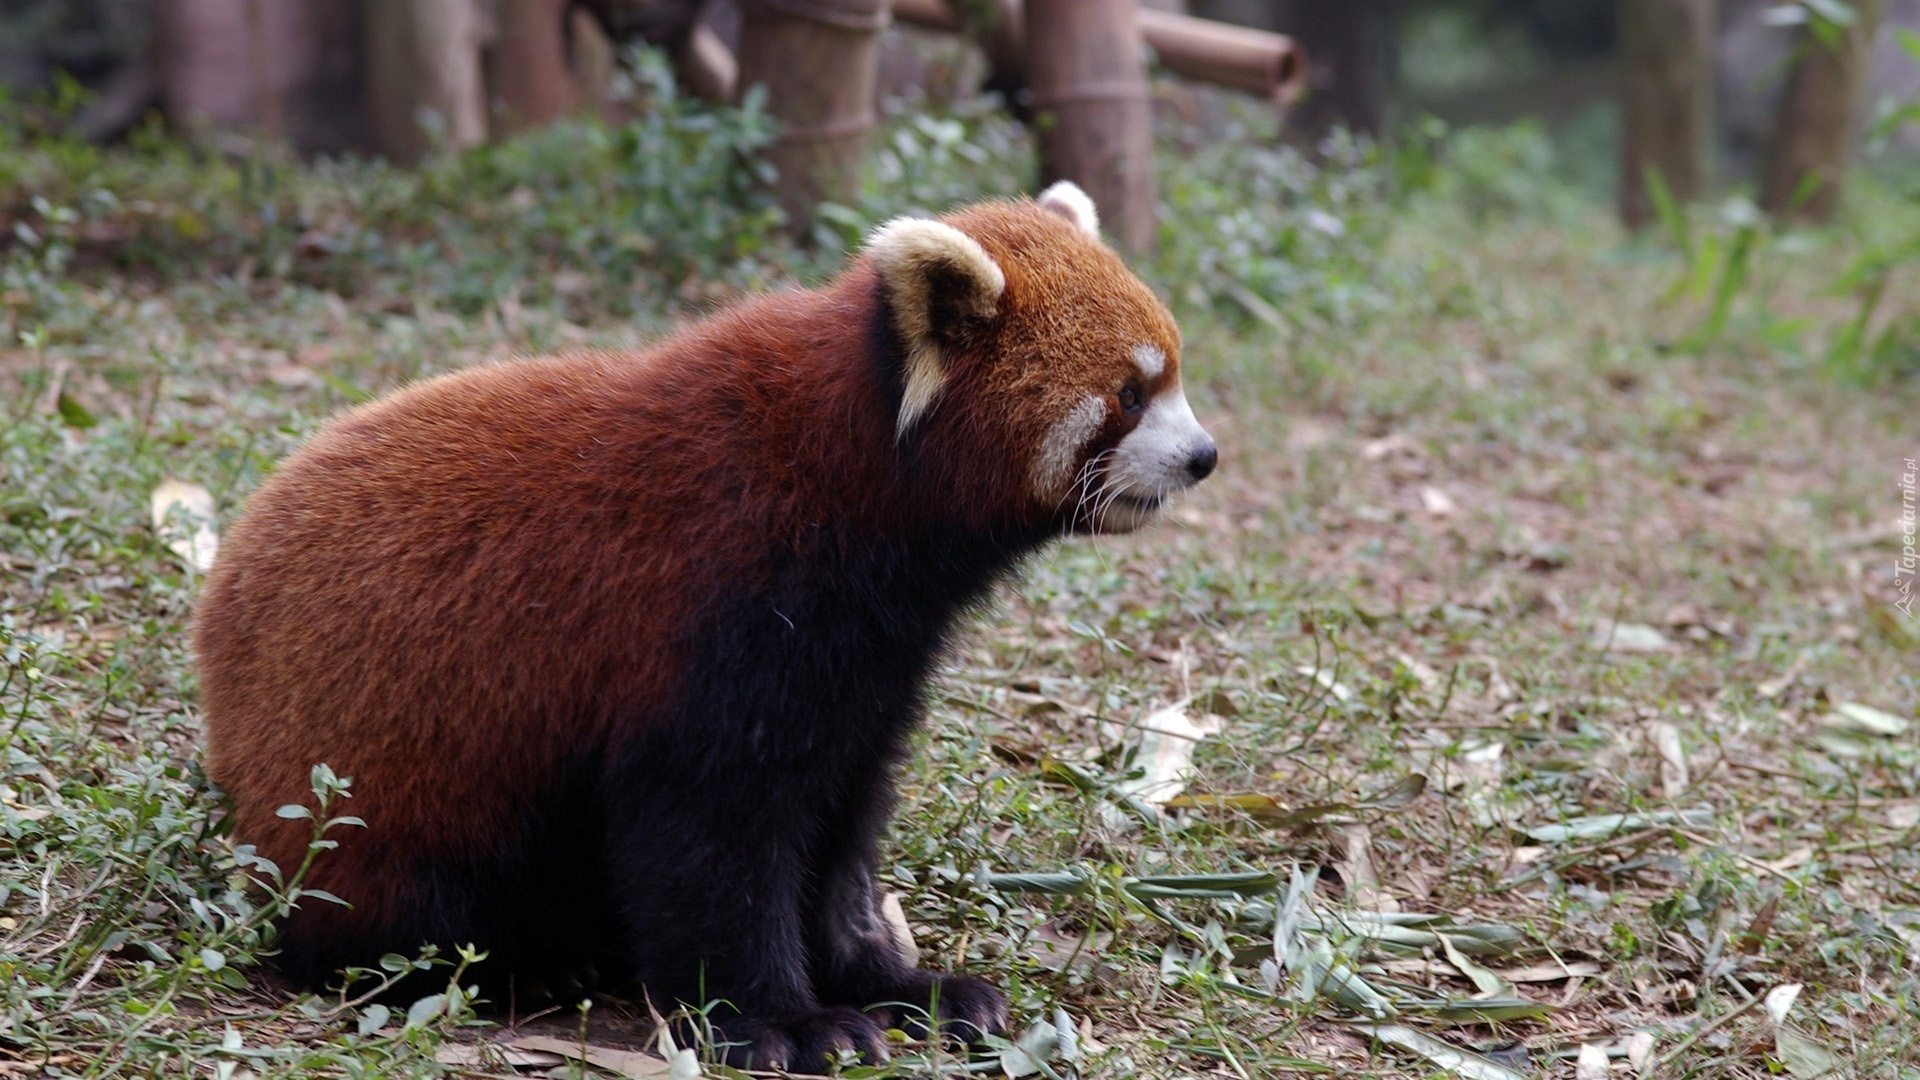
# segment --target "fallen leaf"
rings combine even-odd
[[[1675,725],[1663,721],[1652,724],[1648,733],[1661,762],[1660,770],[1662,793],[1669,799],[1679,798],[1690,785],[1690,774],[1680,734]]]
[[[1055,1006],[1052,1012],[1051,1021],[1057,1033],[1057,1052],[1061,1060],[1072,1063],[1080,1059],[1080,1043],[1079,1032],[1071,1017],[1063,1007]]]
[[[1513,986],[1500,975],[1481,966],[1469,959],[1455,941],[1447,934],[1441,933],[1437,935],[1449,962],[1474,984],[1478,992],[1490,997],[1512,995]]]
[[[1767,940],[1777,917],[1780,902],[1783,894],[1777,889],[1770,892],[1750,921],[1746,930],[1738,940],[1737,947],[1740,951],[1750,953],[1757,952]]]
[[[1783,1063],[1790,1074],[1803,1080],[1830,1075],[1839,1069],[1841,1060],[1836,1054],[1819,1043],[1790,1027],[1782,1025],[1775,1030],[1775,1055]]]
[[[1113,784],[1115,792],[1151,803],[1163,803],[1181,794],[1185,787],[1184,777],[1191,772],[1193,755],[1200,741],[1219,733],[1224,723],[1217,717],[1190,718],[1183,707],[1175,706],[1152,713],[1137,724],[1138,738],[1132,758],[1133,767],[1142,770],[1142,776]]]
[[[1515,969],[1497,969],[1497,974],[1511,983],[1519,984],[1553,982],[1574,978],[1598,977],[1604,971],[1600,964],[1588,961],[1562,962],[1554,961]]]
[[[1898,716],[1858,702],[1845,702],[1836,706],[1834,712],[1828,715],[1827,721],[1836,725],[1845,726],[1870,734],[1891,737],[1896,737],[1905,734],[1911,727],[1910,722]]]
[[[540,1035],[530,1035],[517,1038],[507,1045],[517,1050],[554,1054],[569,1060],[577,1060],[635,1080],[653,1080],[680,1076],[678,1060],[672,1062],[651,1053],[602,1047]],[[677,1050],[676,1058],[683,1056],[694,1062],[694,1075],[698,1076],[698,1063],[692,1049]]]
[[[1710,810],[1698,809],[1678,812],[1618,813],[1569,818],[1562,822],[1522,830],[1527,837],[1543,844],[1554,844],[1577,840],[1599,839],[1635,831],[1672,825],[1701,826],[1712,823],[1713,815]]]
[[[1022,953],[1042,968],[1053,971],[1085,971],[1095,967],[1113,940],[1113,935],[1108,932],[1097,932],[1082,936],[1064,930],[1055,922],[1049,921],[1036,926],[1028,937]]]
[[[1456,1047],[1408,1026],[1397,1024],[1362,1024],[1356,1026],[1381,1041],[1416,1054],[1439,1067],[1456,1073],[1468,1080],[1525,1080],[1523,1074],[1494,1062],[1474,1052]]]
[[[563,1064],[567,1059],[562,1055],[497,1044],[479,1045],[450,1044],[439,1047],[433,1056],[437,1063],[463,1069],[478,1069],[501,1065],[516,1069],[533,1068],[546,1068]]]
[[[1351,689],[1338,681],[1330,670],[1309,665],[1301,665],[1294,668],[1297,673],[1311,679],[1343,703],[1351,700],[1353,695]]]
[[[896,950],[909,967],[919,967],[920,954],[898,894],[888,889],[883,895],[881,909],[882,916],[893,938]]]
[[[1379,910],[1398,911],[1398,901],[1381,889],[1379,876],[1373,862],[1371,832],[1365,824],[1354,823],[1337,830],[1341,855],[1337,866],[1346,885],[1348,900],[1360,908]]]
[[[1604,623],[1596,627],[1590,636],[1590,640],[1594,647],[1605,651],[1631,653],[1649,653],[1666,651],[1671,648],[1670,639],[1658,629],[1648,624],[1621,622],[1617,623]]]
[[[1827,751],[1838,756],[1854,757],[1870,755],[1884,745],[1882,741],[1907,734],[1911,726],[1906,719],[1854,701],[1840,704],[1822,718],[1815,732],[1815,740]]]
[[[1454,515],[1458,510],[1457,504],[1443,489],[1430,485],[1423,485],[1420,489],[1420,496],[1423,508],[1429,514],[1436,517]]]
[[[1432,767],[1442,770],[1441,775],[1453,780],[1450,785],[1469,809],[1476,824],[1484,828],[1496,827],[1505,823],[1503,812],[1504,802],[1499,796],[1504,769],[1504,743],[1495,741],[1477,744],[1463,744],[1452,758],[1437,757]]]
[[[1651,1032],[1639,1031],[1629,1035],[1626,1040],[1626,1053],[1629,1065],[1636,1074],[1643,1074],[1652,1061],[1656,1042],[1655,1036]]]
[[[150,512],[153,526],[157,534],[188,568],[203,574],[212,568],[218,550],[219,538],[214,526],[215,510],[211,494],[201,485],[168,478],[155,488],[150,498]]]
[[[1763,1006],[1772,1022],[1776,1024],[1782,1023],[1802,990],[1802,984],[1795,983],[1778,986],[1768,992],[1763,1001]]]
[[[1046,1062],[1058,1056],[1060,1049],[1060,1031],[1050,1021],[1042,1020],[1036,1022],[1023,1033],[1015,1043],[1001,1050],[999,1060],[1003,1073],[1014,1080],[1042,1072]]]
[[[1759,697],[1770,700],[1780,697],[1792,684],[1798,680],[1809,658],[1809,653],[1801,652],[1785,671],[1775,678],[1760,682],[1755,686],[1756,693]]]
[[[1604,1080],[1609,1074],[1610,1065],[1607,1052],[1597,1044],[1589,1043],[1581,1046],[1577,1057],[1575,1071],[1575,1080]]]
[[[1405,453],[1416,456],[1419,452],[1419,445],[1404,435],[1397,433],[1393,433],[1386,436],[1370,440],[1363,444],[1360,451],[1362,457],[1369,461],[1379,461],[1394,453]]]
[[[1814,857],[1814,849],[1810,846],[1802,846],[1777,859],[1760,863],[1770,869],[1782,873],[1806,864]]]

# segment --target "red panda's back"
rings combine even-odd
[[[309,770],[320,761],[354,780],[351,812],[367,820],[370,834],[426,853],[488,843],[488,832],[528,799],[558,758],[590,748],[614,718],[594,712],[594,703],[645,701],[671,668],[671,628],[682,616],[693,545],[661,542],[683,523],[673,468],[639,473],[630,460],[635,445],[671,458],[681,437],[643,384],[642,358],[613,355],[518,362],[477,369],[422,384],[331,423],[252,497],[246,515],[229,530],[201,601],[196,630],[210,774],[236,798],[238,834],[287,869],[298,864],[312,826],[274,817],[278,805],[310,802]],[[371,841],[346,836],[343,852],[317,866],[345,873]]]

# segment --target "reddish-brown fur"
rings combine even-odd
[[[1068,508],[1029,491],[1027,465],[1049,420],[1088,392],[1105,393],[1127,380],[1133,344],[1154,343],[1169,357],[1160,385],[1178,378],[1178,333],[1163,308],[1105,247],[1032,203],[981,205],[945,219],[978,241],[1007,275],[998,319],[954,326],[947,344],[949,378],[931,410],[903,437],[894,430],[899,398],[881,280],[864,259],[824,289],[758,297],[643,352],[589,354],[482,366],[411,387],[331,422],[255,493],[206,584],[197,627],[210,774],[233,796],[236,835],[287,870],[300,864],[312,825],[274,815],[281,804],[310,803],[309,768],[322,760],[353,781],[346,811],[366,820],[318,858],[307,884],[347,897],[353,909],[306,903],[290,924],[309,939],[382,925],[415,902],[407,867],[441,857],[482,865],[581,753],[614,754],[646,725],[686,723],[682,738],[701,739],[698,715],[669,720],[646,704],[672,701],[694,663],[688,641],[719,601],[770,587],[786,553],[852,565],[884,545],[915,551],[927,536],[983,537],[1016,555],[1068,527]],[[1129,423],[1115,411],[1092,448],[1113,444]]]

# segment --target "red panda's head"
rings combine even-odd
[[[880,279],[904,353],[897,435],[938,445],[984,490],[977,495],[1021,522],[1081,532],[1126,532],[1149,520],[1171,496],[1208,476],[1216,461],[1216,447],[1188,406],[1180,379],[1180,334],[1169,312],[1100,239],[1093,203],[1077,186],[1063,180],[1032,201],[979,204],[935,220],[901,217],[876,228],[863,249]]]

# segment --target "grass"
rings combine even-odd
[[[1829,1058],[1848,1075],[1920,1078],[1920,626],[1893,605],[1902,460],[1920,455],[1913,382],[1832,380],[1799,327],[1831,325],[1853,310],[1827,288],[1859,249],[1844,232],[1765,246],[1704,349],[1688,350],[1704,309],[1672,288],[1688,267],[1547,176],[1529,132],[1470,133],[1399,159],[1354,146],[1324,170],[1267,148],[1255,128],[1168,139],[1163,252],[1140,266],[1182,317],[1191,395],[1222,446],[1221,471],[1151,532],[1057,545],[982,616],[943,680],[894,825],[890,875],[927,962],[989,976],[1012,994],[1020,1037],[979,1066],[1094,1076],[1432,1075],[1443,1063],[1359,1022],[1388,1000],[1403,1027],[1523,1075],[1571,1076],[1582,1045],[1614,1054],[1616,1076],[1811,1076]],[[636,130],[566,129],[411,172],[206,154],[151,136],[106,152],[12,132],[0,148],[0,660],[0,1075],[509,1076],[493,1044],[532,1031],[564,1045],[645,1046],[644,1022],[613,1004],[532,1021],[477,1012],[456,992],[403,1011],[287,994],[263,965],[276,899],[249,888],[196,763],[195,681],[185,642],[196,576],[152,521],[149,494],[169,476],[206,486],[222,518],[328,413],[426,373],[527,352],[642,341],[733,292],[830,273],[839,256],[788,249],[750,186],[729,185],[707,129],[750,148],[755,120],[667,104]],[[1002,120],[966,113],[896,126],[874,189],[825,218],[828,243],[885,214],[1006,188],[1024,174],[1025,136]],[[1129,793],[1145,717],[1176,704],[1221,726],[1196,746],[1183,809],[1146,811]],[[668,246],[656,200],[707,203],[741,226]],[[665,144],[694,178],[630,176],[622,164]],[[894,1073],[954,1072],[958,1059],[905,1055]],[[1879,229],[1907,208],[1867,197],[1855,208]],[[1798,984],[1783,1024],[1757,1002]]]

